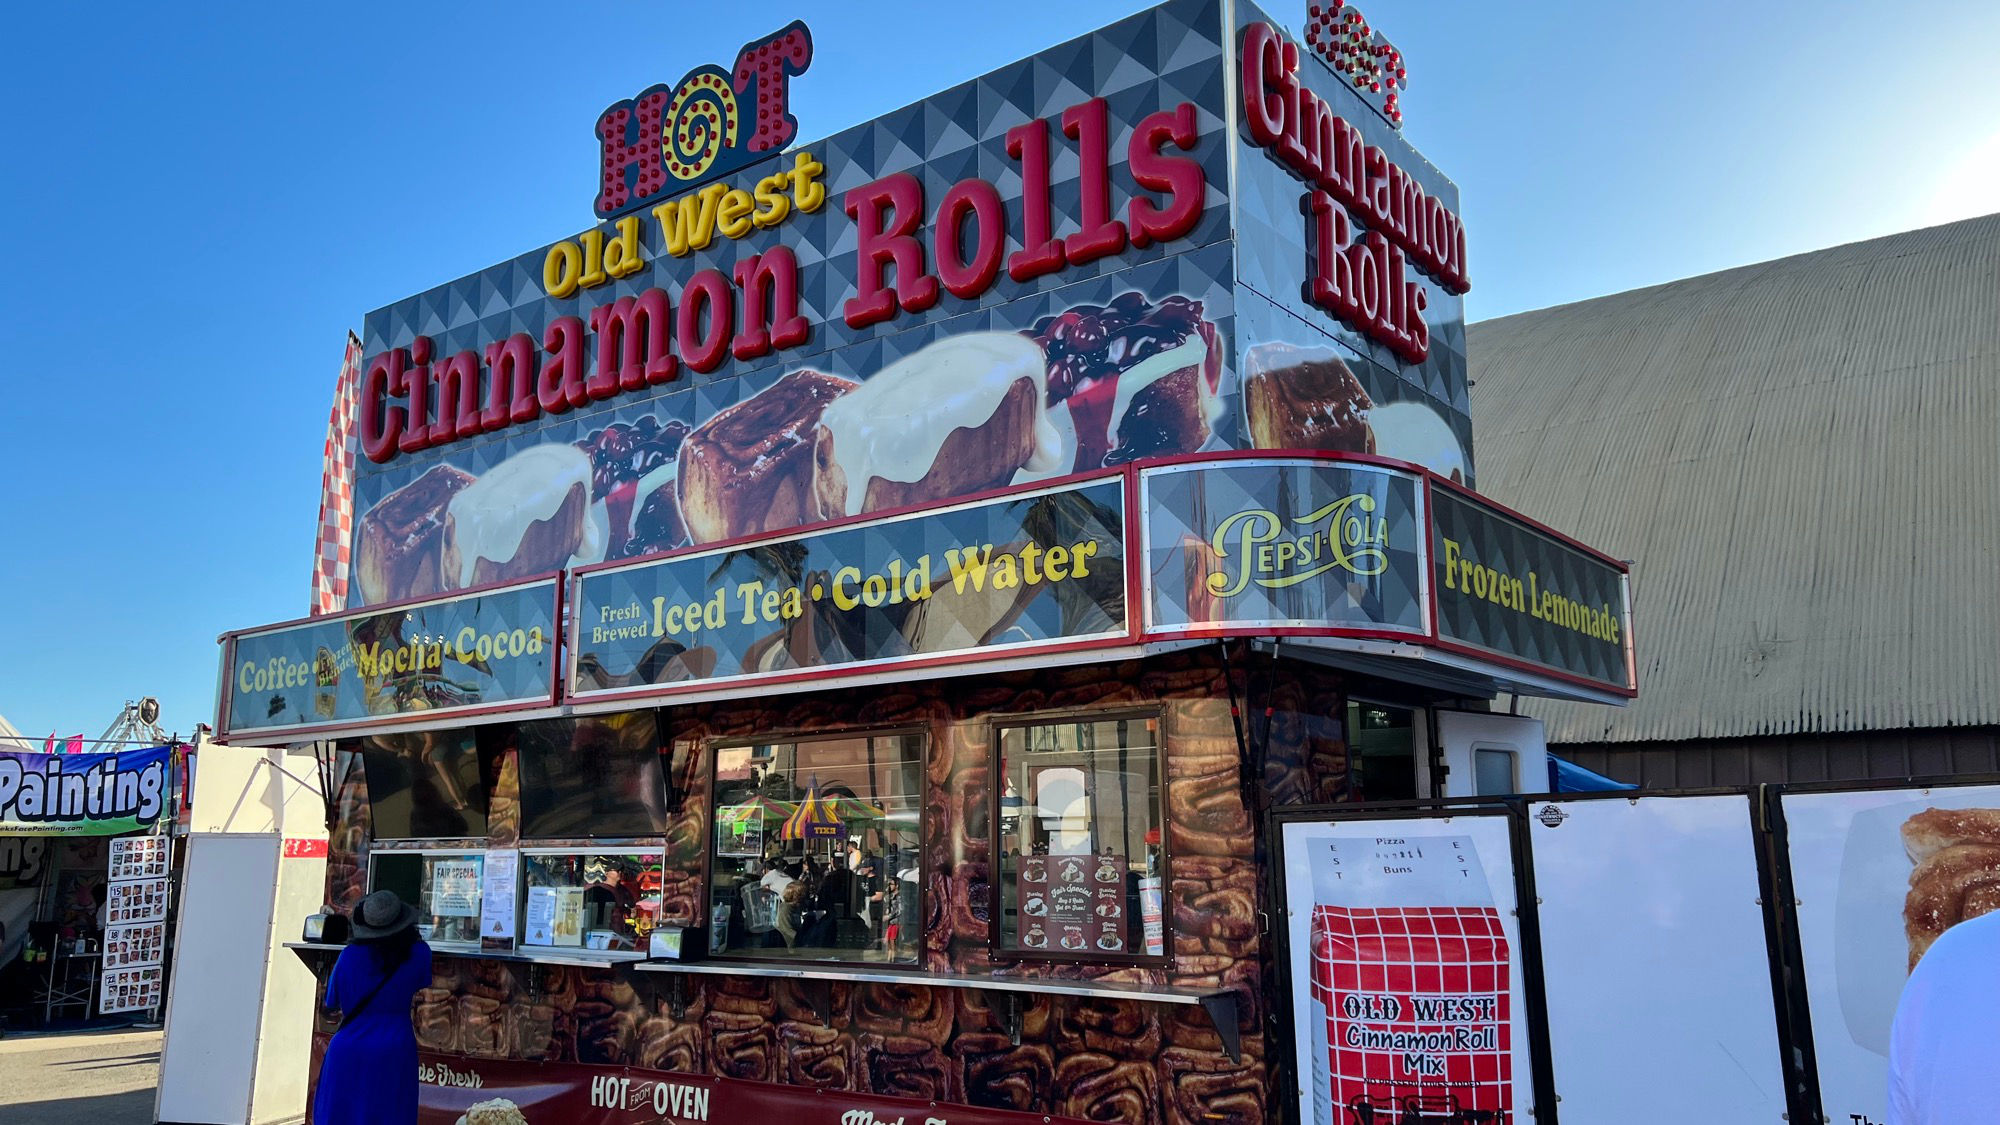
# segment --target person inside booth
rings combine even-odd
[[[714,832],[710,845],[709,915],[718,927],[718,955],[832,961],[914,961],[919,942],[888,936],[896,904],[892,880],[906,866],[894,858],[896,831],[915,833],[921,816],[923,737],[912,733],[830,735],[803,741],[717,747],[715,762]]]

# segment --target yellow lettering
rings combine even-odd
[[[809,152],[801,151],[795,154],[794,167],[789,174],[793,191],[793,199],[799,211],[808,214],[815,212],[824,205],[827,195],[824,185],[815,182],[818,175],[825,171],[825,166],[813,158]]]
[[[1276,537],[1279,525],[1278,516],[1268,511],[1252,509],[1236,513],[1224,519],[1213,534],[1210,545],[1218,559],[1232,558],[1230,543],[1235,538],[1237,555],[1247,562],[1256,548]],[[1210,594],[1225,598],[1235,596],[1245,588],[1249,579],[1249,566],[1240,566],[1233,582],[1225,571],[1217,571],[1207,576],[1205,584]]]
[[[1073,545],[1070,552],[1072,562],[1071,577],[1080,578],[1089,576],[1088,559],[1097,553],[1099,544],[1094,541],[1082,541]]]
[[[593,229],[582,233],[579,238],[583,245],[585,257],[585,271],[580,284],[585,287],[595,287],[604,283],[608,280],[603,268],[604,259],[603,252],[605,237],[601,230]]]
[[[849,588],[850,584],[860,584],[861,576],[858,568],[849,566],[838,569],[834,576],[832,588],[832,598],[837,608],[845,611],[857,608],[861,603],[859,599]]]
[[[996,591],[1016,588],[1020,585],[1016,556],[1010,553],[1001,555],[994,560],[993,587]]]
[[[792,201],[783,192],[789,180],[789,173],[780,172],[762,179],[756,186],[754,195],[758,208],[751,218],[752,223],[759,229],[768,229],[781,223],[789,214]]]
[[[579,287],[582,274],[582,252],[574,242],[562,241],[551,247],[545,259],[544,270],[544,284],[547,295],[553,298],[566,298],[575,293]]]
[[[645,264],[640,237],[640,216],[630,215],[617,221],[616,226],[618,234],[605,248],[604,272],[614,279],[621,279],[639,271]]]
[[[671,256],[682,257],[694,250],[705,249],[710,245],[716,226],[720,201],[728,189],[726,184],[719,182],[708,185],[693,195],[663,203],[653,209],[653,213],[660,225],[663,243]]]
[[[753,229],[749,214],[756,208],[750,193],[739,190],[730,190],[724,196],[718,208],[718,227],[724,235],[733,240],[741,239]]]
[[[969,581],[974,592],[983,590],[987,571],[991,558],[992,548],[989,543],[978,548],[948,549],[945,555],[955,592],[963,594]]]

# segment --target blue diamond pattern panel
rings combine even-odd
[[[735,241],[718,232],[706,247],[672,257],[650,212],[639,212],[646,265],[630,276],[555,299],[543,290],[547,246],[379,309],[364,318],[364,355],[373,357],[427,335],[440,358],[526,333],[539,342],[549,324],[655,288],[667,291],[677,313],[686,280],[707,268],[731,277],[738,261],[780,245],[799,263],[799,312],[811,328],[806,343],[697,374],[683,361],[674,380],[377,463],[357,456],[354,607],[702,542],[666,504],[685,483],[675,481],[680,441],[722,413],[802,368],[859,384],[946,336],[972,332],[1028,333],[1044,343],[1064,313],[1089,314],[1075,363],[1049,378],[1045,439],[1066,446],[1035,461],[1069,470],[1241,444],[1241,405],[1234,370],[1234,291],[1223,13],[1219,0],[1172,1],[718,181],[746,192],[805,152],[823,164],[826,205]],[[968,300],[944,293],[933,307],[856,329],[847,326],[842,309],[858,292],[857,222],[842,209],[844,194],[894,172],[910,173],[923,185],[925,239],[950,187],[975,175],[996,187],[1008,216],[1007,254],[1021,249],[1023,174],[1007,150],[1007,131],[1038,118],[1049,121],[1052,234],[1061,239],[1082,230],[1081,161],[1060,123],[1063,111],[1093,97],[1105,98],[1110,126],[1109,213],[1122,218],[1136,196],[1160,206],[1167,198],[1135,184],[1127,155],[1135,126],[1149,115],[1191,105],[1198,135],[1191,151],[1167,145],[1162,155],[1198,163],[1205,182],[1200,215],[1188,233],[1016,283],[1003,268],[996,285]],[[530,474],[495,471],[534,450],[561,474],[540,473],[535,487],[503,485]],[[823,509],[787,517],[783,504],[767,500],[762,532],[813,522]],[[453,497],[477,487],[458,509],[514,512],[514,519],[453,519]],[[579,212],[586,215],[592,168],[578,169]],[[1188,361],[1166,372],[1150,358],[1165,350]],[[1060,474],[1023,467],[1015,483]],[[597,335],[591,332],[586,369],[595,372]],[[801,443],[811,445],[811,417],[797,426]]]

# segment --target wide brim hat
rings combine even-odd
[[[356,906],[351,916],[351,940],[363,942],[387,938],[415,925],[418,917],[415,908],[402,900],[392,891],[380,890],[365,896]]]

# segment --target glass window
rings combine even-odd
[[[523,946],[567,947],[599,951],[643,951],[659,915],[662,880],[662,852],[652,851],[562,852],[524,852],[523,863],[526,895],[521,937]]]
[[[376,851],[371,858],[371,891],[389,889],[418,910],[420,935],[433,946],[477,945],[482,893],[483,857],[481,852],[401,851]]]
[[[917,958],[921,920],[921,817],[924,738],[916,733],[876,734],[718,748],[709,904],[710,941],[713,951],[763,957],[912,963]]]
[[[1001,860],[996,894],[1000,945],[1009,951],[1086,959],[1166,955],[1161,890],[1161,778],[1159,752],[1160,719],[1154,713],[1002,727],[998,739],[1000,792],[998,829]]]
[[[1514,752],[1502,749],[1474,748],[1474,760],[1476,795],[1509,795],[1520,791],[1516,776],[1516,756]]]
[[[1348,720],[1352,800],[1385,801],[1417,799],[1415,711],[1364,701],[1351,701],[1348,706]]]
[[[375,735],[344,747],[361,752],[367,782],[373,836],[378,839],[430,839],[479,837],[487,834],[487,797],[480,756],[469,731],[429,731]]]
[[[582,718],[526,722],[501,728],[491,737],[500,742],[511,740],[519,751],[523,838],[596,837],[642,837],[664,833],[667,823],[657,715],[652,711],[634,711]]]

